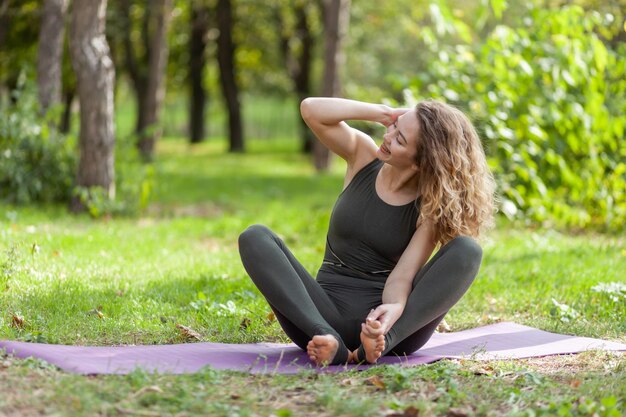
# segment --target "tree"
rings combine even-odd
[[[217,39],[217,55],[220,72],[220,78],[223,97],[227,107],[229,116],[229,132],[230,144],[229,151],[234,152],[244,152],[244,147],[243,126],[241,116],[241,106],[239,96],[239,90],[236,76],[235,53],[236,47],[232,35],[234,23],[231,0],[217,0],[216,15],[218,23],[219,35]]]
[[[109,47],[104,32],[107,0],[74,0],[72,13],[70,51],[73,65],[77,79],[77,86],[80,104],[80,114],[79,163],[76,184],[82,188],[101,187],[108,198],[115,198],[114,163],[114,100],[113,96],[115,72],[109,51]],[[84,209],[83,203],[77,197],[72,200],[71,208],[76,212]]]
[[[71,124],[72,106],[77,92],[76,79],[75,75],[73,71],[71,62],[64,58],[62,61],[62,92],[61,92],[63,107],[63,111],[61,115],[59,126],[59,130],[63,133],[67,134],[71,128]],[[115,68],[115,60],[113,64]]]
[[[0,45],[4,45],[6,35],[8,31],[10,23],[10,17],[8,12],[9,10],[9,6],[10,0],[0,0]]]
[[[141,34],[144,52],[140,55],[137,51],[132,38],[133,29],[131,22],[131,4],[130,0],[123,0],[121,9],[124,26],[124,41],[125,63],[133,84],[137,99],[138,107],[137,121],[135,130],[138,136],[138,148],[144,160],[152,160],[155,144],[160,137],[161,131],[158,125],[165,89],[164,77],[168,54],[167,34],[171,13],[171,0],[148,0],[143,15]]]
[[[61,99],[61,78],[63,45],[64,25],[64,18],[67,6],[67,0],[44,0],[39,38],[38,60],[37,64],[38,84],[38,91],[41,110],[43,114],[50,106],[60,103]]]
[[[32,63],[37,62],[37,49],[39,29],[40,13],[39,9],[41,0],[0,0],[0,93],[11,92],[17,88],[20,81],[20,75],[27,77],[31,76]],[[9,93],[10,103],[15,103],[16,97]]]
[[[347,34],[350,12],[350,0],[324,0],[324,73],[322,83],[322,96],[337,97],[341,95],[341,85],[339,72],[345,61],[342,46]],[[330,153],[326,147],[317,140],[314,144],[314,162],[315,166],[318,171],[324,171],[328,169],[330,161]]]
[[[205,55],[207,43],[206,39],[209,28],[209,9],[194,2],[190,7],[191,30],[189,44],[189,71],[190,103],[190,108],[189,131],[191,143],[199,143],[203,140],[205,133],[205,116],[206,100],[207,94],[204,85],[204,70],[206,66],[206,57]]]
[[[315,4],[303,1],[296,1],[296,5],[290,5],[295,14],[295,24],[293,29],[288,28],[280,8],[275,11],[277,24],[280,35],[280,50],[289,76],[292,81],[294,90],[298,98],[298,103],[311,94],[311,74],[313,59],[313,49],[315,45],[315,39],[311,29],[310,15]],[[300,118],[300,123],[302,146],[304,152],[309,153],[313,150],[314,137],[304,120]]]

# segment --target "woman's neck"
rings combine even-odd
[[[380,184],[391,192],[399,194],[409,195],[418,194],[419,179],[418,172],[412,169],[401,169],[385,163],[381,168],[380,173],[381,177],[380,180]]]

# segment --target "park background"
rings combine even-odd
[[[406,1],[286,0],[262,1],[0,0],[0,338],[51,343],[111,345],[190,342],[198,340],[233,342],[287,341],[239,263],[236,236],[251,223],[265,223],[281,235],[311,273],[320,266],[330,209],[341,188],[343,164],[323,151],[304,128],[297,109],[301,98],[312,95],[340,96],[403,107],[432,96],[463,108],[477,126],[498,185],[499,211],[496,228],[481,241],[486,255],[476,284],[446,318],[449,332],[507,320],[563,333],[626,341],[626,248],[623,237],[626,214],[626,29],[624,1]],[[150,375],[139,371],[127,377],[82,378],[62,373],[41,362],[0,356],[0,414],[123,415],[416,415],[622,415],[626,398],[626,363],[623,357],[597,353],[532,361],[482,363],[446,361],[417,369],[384,368],[339,376],[261,377],[208,370],[195,376]],[[370,124],[354,123],[378,140],[383,130]]]

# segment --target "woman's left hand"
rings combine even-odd
[[[376,337],[380,335],[385,335],[401,315],[404,309],[404,305],[397,303],[389,303],[387,304],[383,304],[370,312],[366,318],[365,322],[362,326],[362,331],[369,337]],[[377,319],[382,325],[378,328],[374,329],[370,324]]]

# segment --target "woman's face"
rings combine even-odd
[[[414,109],[400,116],[394,124],[388,126],[387,131],[383,136],[383,142],[380,146],[377,152],[378,159],[395,166],[399,168],[416,168],[417,142],[417,137],[419,129],[418,121]]]

